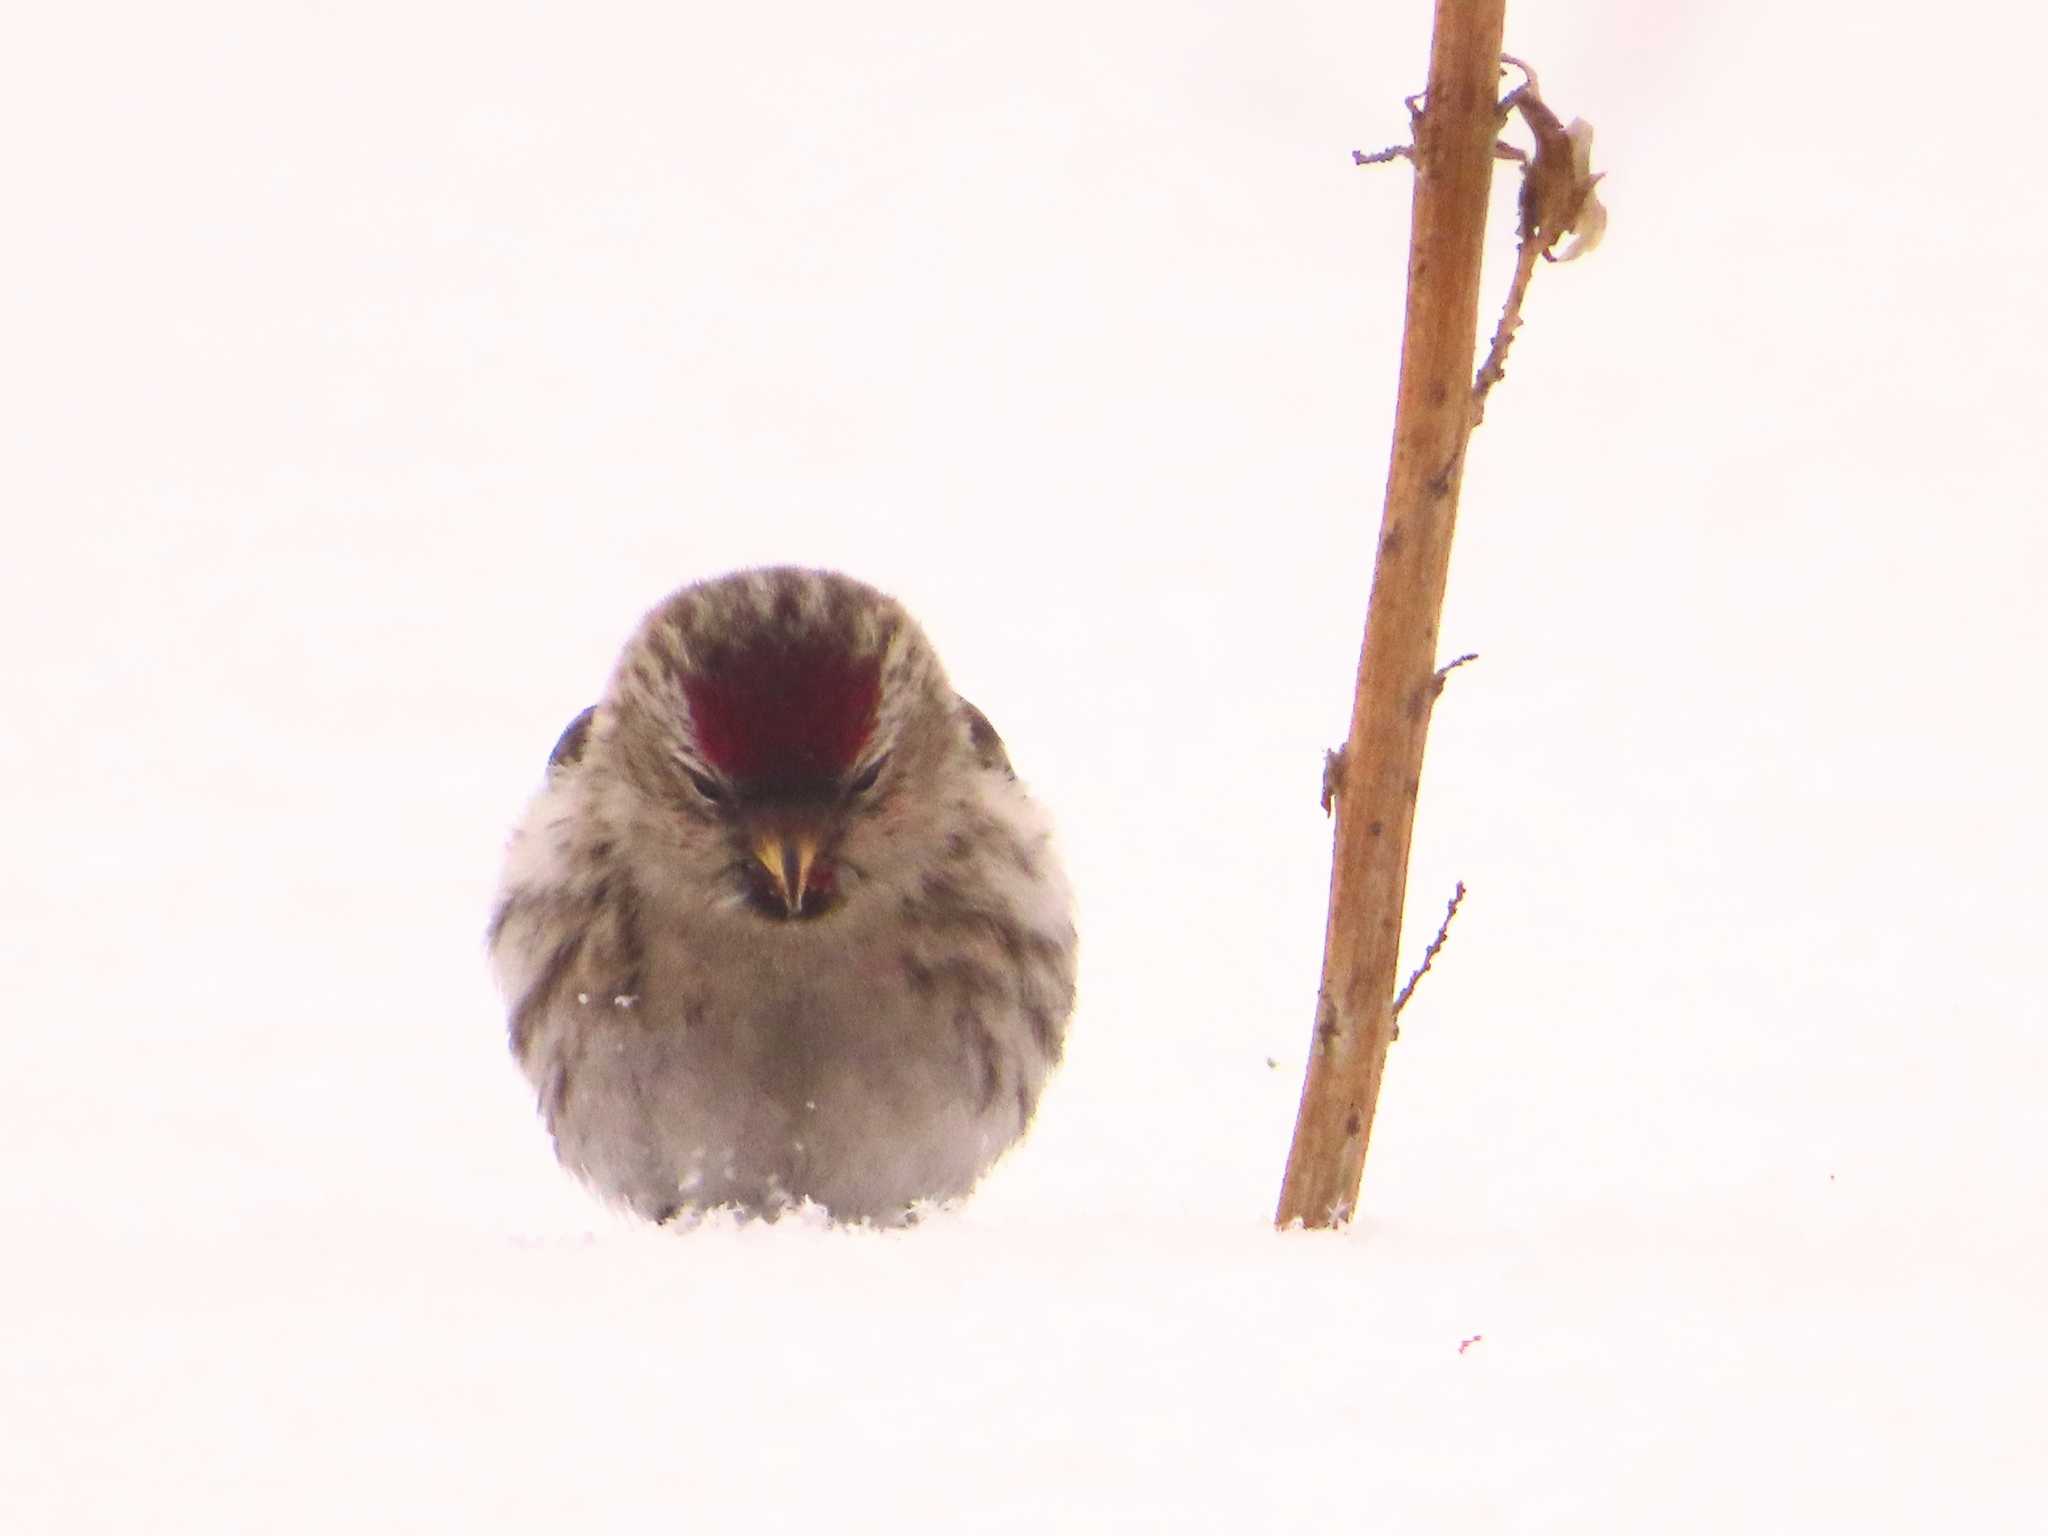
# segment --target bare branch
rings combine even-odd
[[[1440,696],[1446,680],[1451,672],[1466,664],[1479,659],[1478,653],[1465,653],[1455,658],[1437,669],[1434,675],[1435,694]]]
[[[1504,0],[1436,0],[1427,89],[1414,112],[1414,183],[1406,314],[1385,499],[1334,821],[1330,905],[1310,1053],[1275,1219],[1277,1225],[1327,1226],[1354,1211],[1389,1046],[1407,863],[1437,660],[1435,650],[1472,412],[1481,266],[1488,199],[1501,120],[1500,63]]]
[[[1589,170],[1593,130],[1582,118],[1564,126],[1541,98],[1535,72],[1519,59],[1503,53],[1502,61],[1522,71],[1525,81],[1501,100],[1502,119],[1519,111],[1536,142],[1533,155],[1499,143],[1495,155],[1520,162],[1523,180],[1519,202],[1520,223],[1516,267],[1487,355],[1474,380],[1473,425],[1481,423],[1489,390],[1504,377],[1506,357],[1521,321],[1522,306],[1539,257],[1547,261],[1569,261],[1594,249],[1604,232],[1607,214],[1594,189],[1601,176]],[[1556,244],[1568,231],[1575,236],[1561,256],[1552,253]]]
[[[1408,862],[1431,704],[1464,656],[1437,667],[1435,652],[1468,440],[1503,369],[1533,267],[1568,232],[1576,237],[1561,259],[1589,250],[1605,223],[1589,164],[1592,131],[1580,121],[1563,127],[1543,104],[1533,71],[1501,53],[1505,0],[1435,0],[1427,90],[1408,102],[1413,143],[1353,159],[1361,165],[1408,159],[1415,168],[1406,311],[1387,486],[1346,746],[1325,759],[1323,805],[1335,814],[1330,898],[1311,1047],[1275,1218],[1278,1227],[1336,1225],[1354,1211],[1396,1018],[1443,946],[1466,887],[1460,882],[1419,968],[1395,995]],[[1518,161],[1523,174],[1517,270],[1490,352],[1474,372],[1481,269],[1491,175],[1500,158]],[[1518,111],[1536,139],[1533,154],[1501,143],[1501,131]],[[1502,60],[1522,70],[1523,83],[1502,95]]]
[[[1422,961],[1409,977],[1392,1003],[1392,1012],[1396,1019],[1413,995],[1422,978],[1431,968],[1434,960],[1446,944],[1450,926],[1466,894],[1466,887],[1462,880],[1457,883],[1435,937],[1426,948]],[[1394,1038],[1398,1039],[1398,1023],[1394,1032]]]
[[[1502,64],[1520,71],[1524,78],[1524,83],[1518,90],[1539,91],[1538,77],[1532,66],[1518,56],[1502,52],[1500,58]],[[1501,114],[1504,122],[1510,110],[1509,101],[1503,100]]]
[[[1505,303],[1485,361],[1475,377],[1472,402],[1473,422],[1475,427],[1483,421],[1486,399],[1493,386],[1504,377],[1506,357],[1521,321],[1521,307],[1536,264],[1538,248],[1526,239],[1518,248],[1516,266]]]
[[[1355,166],[1363,166],[1389,163],[1396,159],[1406,159],[1412,162],[1414,157],[1414,150],[1412,144],[1393,145],[1371,154],[1355,150],[1352,153]]]
[[[1422,118],[1424,93],[1418,93],[1403,99],[1410,118],[1411,128],[1411,143],[1397,145],[1369,154],[1353,150],[1354,164],[1360,166],[1389,163],[1396,159],[1406,159],[1412,164],[1416,163],[1416,149],[1412,140]]]

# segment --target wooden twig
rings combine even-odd
[[[1411,998],[1424,975],[1428,973],[1435,959],[1446,943],[1450,926],[1458,911],[1466,894],[1466,885],[1460,880],[1456,885],[1434,939],[1427,945],[1420,963],[1410,975],[1393,1001],[1392,1012],[1396,1020]],[[1394,1039],[1399,1037],[1398,1022],[1394,1029]]]
[[[1460,655],[1437,669],[1434,675],[1434,684],[1435,694],[1440,695],[1449,674],[1456,669],[1479,659],[1477,652],[1469,652]]]
[[[1476,375],[1471,395],[1474,427],[1483,420],[1487,396],[1504,375],[1506,358],[1521,321],[1521,310],[1538,261],[1571,260],[1595,247],[1605,229],[1606,214],[1593,188],[1602,177],[1590,171],[1592,128],[1581,119],[1566,127],[1542,100],[1535,71],[1520,60],[1504,53],[1502,61],[1522,71],[1525,81],[1501,101],[1501,121],[1518,110],[1531,132],[1536,148],[1529,155],[1507,144],[1496,144],[1496,154],[1520,163],[1523,179],[1519,202],[1519,232],[1516,266],[1487,355]],[[1553,249],[1566,232],[1577,233],[1572,245],[1559,257]]]
[[[1363,166],[1388,163],[1396,159],[1413,159],[1413,146],[1408,144],[1390,146],[1369,154],[1365,152],[1354,150],[1352,155],[1355,166]]]
[[[1472,411],[1481,256],[1500,114],[1498,80],[1505,0],[1436,0],[1428,84],[1414,122],[1415,178],[1405,326],[1389,476],[1350,728],[1334,787],[1335,845],[1323,967],[1306,1077],[1276,1214],[1277,1223],[1327,1226],[1346,1220],[1355,1205],[1394,1021],[1392,1011],[1408,857],[1428,720],[1438,687],[1435,649]]]
[[[1415,164],[1415,146],[1411,143],[1395,145],[1370,154],[1355,150],[1352,152],[1354,164],[1360,166],[1388,163],[1396,159],[1405,159]],[[1422,94],[1406,97],[1404,103],[1409,114],[1412,138],[1422,115]]]
[[[1325,752],[1324,758],[1320,800],[1321,808],[1326,816],[1331,814],[1334,802],[1341,790],[1345,756],[1345,748],[1341,746]]]

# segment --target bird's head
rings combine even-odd
[[[744,572],[684,589],[650,612],[623,653],[593,724],[614,802],[613,825],[636,846],[620,849],[650,884],[681,900],[749,913],[765,922],[796,923],[830,918],[920,852],[954,777],[975,765],[973,734],[930,646],[899,603],[834,572],[782,568]]]

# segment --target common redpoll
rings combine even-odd
[[[682,589],[650,612],[625,647],[599,703],[571,723],[511,840],[488,938],[516,1057],[534,1086],[561,1161],[602,1193],[655,1221],[724,1204],[767,1215],[809,1198],[839,1220],[903,1221],[919,1203],[961,1197],[1024,1131],[1061,1048],[1074,997],[1075,940],[1070,894],[1042,815],[1023,789],[989,720],[952,690],[925,635],[897,602],[841,574],[788,568],[743,572]]]

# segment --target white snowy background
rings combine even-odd
[[[1400,137],[1427,58],[1427,3],[941,5],[49,5],[11,20],[0,70],[0,810],[0,1083],[0,1525],[11,1532],[728,1530],[2021,1531],[2042,1520],[2048,1263],[2042,914],[2043,184],[2036,70],[2048,24],[2018,7],[1516,1],[1507,30],[1561,112],[1594,120],[1613,230],[1596,257],[1539,274],[1523,335],[1471,458],[1443,638],[1465,652],[1431,737],[1407,926],[1418,954],[1457,878],[1472,894],[1395,1047],[1355,1226],[1282,1236],[1268,1224],[1303,1070],[1328,870],[1319,758],[1344,732],[1383,478],[1402,303],[1409,174],[1348,159]],[[638,1231],[561,1176],[506,1051],[480,938],[504,831],[640,612],[681,582],[770,559],[840,565],[903,597],[1057,816],[1083,907],[1083,1004],[1037,1129],[968,1207],[906,1235],[779,1227]]]

